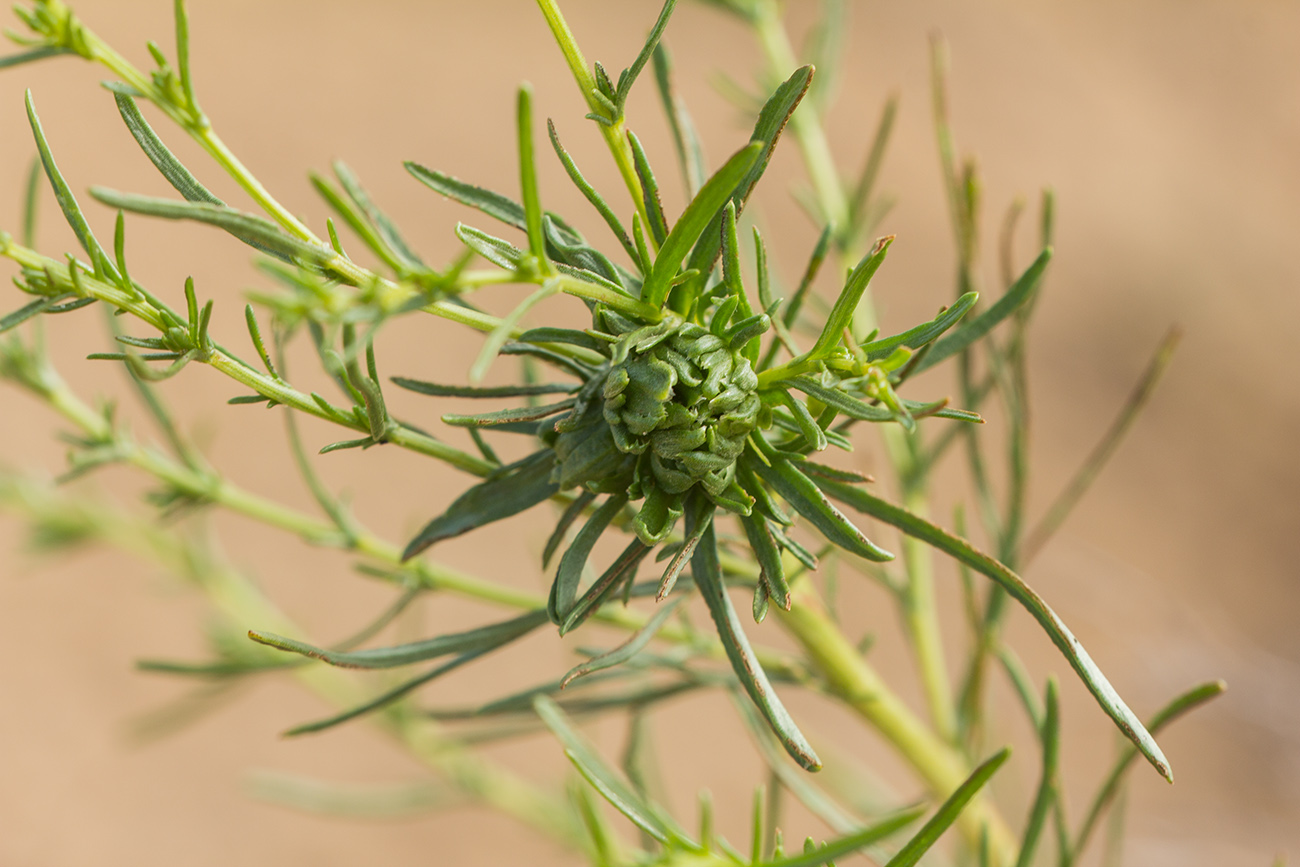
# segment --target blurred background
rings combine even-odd
[[[1161,737],[1179,778],[1174,788],[1135,768],[1126,864],[1268,865],[1277,852],[1300,853],[1300,497],[1300,389],[1292,330],[1300,312],[1300,6],[1282,0],[1048,4],[1011,0],[927,3],[854,2],[829,135],[842,165],[856,172],[887,94],[901,93],[901,110],[880,183],[899,200],[879,229],[899,238],[874,285],[887,332],[919,322],[951,297],[954,262],[928,104],[928,33],[941,29],[952,45],[952,117],[959,151],[976,155],[985,181],[986,278],[997,277],[993,243],[1006,206],[1051,184],[1058,195],[1057,247],[1030,344],[1034,380],[1032,514],[1040,513],[1106,428],[1165,330],[1177,322],[1186,334],[1171,371],[1102,479],[1025,576],[1063,616],[1142,716],[1191,684],[1222,676],[1230,692]],[[277,733],[323,711],[316,700],[285,680],[260,681],[236,701],[169,737],[145,737],[149,715],[181,694],[180,684],[133,671],[137,657],[198,658],[203,608],[150,565],[98,547],[51,558],[29,553],[20,521],[5,514],[0,530],[0,865],[221,864],[250,859],[324,865],[566,863],[566,855],[508,820],[470,807],[383,821],[340,820],[294,812],[249,796],[249,773],[269,769],[361,784],[421,779],[421,770],[361,724],[319,737],[283,742]],[[305,176],[343,157],[431,263],[446,263],[458,250],[451,227],[467,213],[415,183],[400,166],[408,158],[515,196],[513,90],[525,78],[589,178],[616,200],[617,178],[538,11],[527,2],[275,2],[191,0],[194,67],[200,101],[223,137],[279,198],[319,230],[326,214]],[[123,129],[98,67],[61,59],[0,73],[0,227],[16,230],[31,145],[21,95],[30,86],[61,168],[79,194],[93,183],[162,196],[170,193]],[[238,518],[211,517],[228,550],[314,637],[344,636],[390,598],[341,560]],[[288,458],[277,413],[223,405],[236,386],[197,365],[163,388],[212,461],[243,486],[312,508]],[[696,788],[713,789],[723,832],[740,839],[760,765],[724,701],[700,697],[665,709],[658,738],[675,802],[685,813]],[[133,218],[127,224],[132,275],[175,302],[187,273],[217,302],[214,330],[240,346],[243,291],[265,284],[243,247],[214,230]],[[665,38],[712,165],[746,141],[750,122],[717,93],[719,72],[749,87],[761,60],[748,33],[721,12],[684,0]],[[330,455],[318,464],[368,523],[399,540],[448,503],[465,480],[413,455],[379,449]],[[792,141],[784,141],[753,205],[782,280],[794,282],[817,233],[789,194],[804,178]],[[463,377],[479,341],[451,324],[419,316],[394,325],[379,348],[386,372],[446,381]],[[86,396],[119,395],[132,428],[151,437],[117,367],[80,359],[108,347],[101,314],[95,308],[48,323],[61,372]],[[573,646],[548,635],[436,687],[443,703],[473,702],[551,677],[571,664]],[[634,58],[659,3],[566,0],[563,9],[588,57],[618,71]],[[548,528],[524,518],[490,546],[482,536],[439,547],[438,559],[520,587],[544,587],[535,556]],[[48,477],[63,470],[58,421],[38,404],[7,388],[0,403],[0,464]],[[1112,729],[1067,670],[1064,683],[1067,788],[1078,812],[1114,748]],[[147,37],[172,50],[167,0],[79,0],[74,6],[89,26],[144,68]],[[885,749],[831,706],[800,697],[794,715],[828,737],[916,794]],[[879,631],[878,664],[906,692],[912,675],[889,609],[857,584],[843,589],[844,619]],[[684,204],[653,86],[644,80],[628,116],[661,171],[670,214]],[[542,199],[596,237],[604,232],[543,149]],[[553,779],[566,765],[558,746],[541,738],[492,750],[531,778]],[[221,196],[244,201],[183,136],[151,114],[165,140]],[[1019,611],[1010,630],[1038,676],[1065,666]],[[136,505],[140,480],[113,469],[76,488]],[[47,194],[37,244],[52,256],[75,245]],[[482,611],[434,596],[419,611],[430,629]],[[1025,804],[1037,763],[1025,758],[1000,785],[1009,804]],[[402,399],[400,413],[430,425],[444,406]],[[796,38],[807,31],[817,4],[793,3],[788,15]],[[111,236],[112,214],[81,196],[101,237]],[[1016,248],[1023,268],[1037,243],[1028,217]],[[324,425],[305,426],[313,448],[335,439]],[[958,595],[955,575],[941,572],[939,590],[950,602]],[[487,306],[505,311],[519,292],[506,288]],[[861,448],[854,460],[879,473],[885,463]],[[619,727],[600,726],[601,744],[617,750]]]

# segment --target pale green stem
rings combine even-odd
[[[553,34],[575,79],[585,103],[593,113],[603,115],[606,109],[591,96],[597,87],[594,77],[583,54],[565,20],[556,0],[537,0],[537,4]],[[598,124],[643,226],[651,226],[644,202],[643,189],[635,168],[631,147],[627,138],[621,118],[611,125]]]
[[[176,574],[190,577],[215,609],[235,624],[254,624],[286,634],[303,636],[303,631],[291,621],[243,575],[207,557],[194,557],[174,534],[124,516],[120,510],[93,506],[54,495],[47,487],[0,475],[0,501],[33,519],[67,522],[72,515],[81,525],[94,530],[98,538],[132,554],[158,561]],[[571,847],[582,849],[585,841],[573,815],[562,806],[564,802],[496,764],[444,738],[434,723],[395,708],[377,711],[370,720],[405,747],[414,756],[470,796]],[[296,678],[331,704],[341,708],[356,706],[369,698],[356,679],[340,669],[321,665],[306,665],[293,669]],[[83,420],[94,425],[95,415]]]
[[[971,769],[958,750],[937,736],[895,695],[829,616],[809,578],[801,577],[791,585],[793,603],[791,611],[777,610],[780,623],[806,651],[831,691],[879,731],[915,770],[936,798],[946,798],[965,780]],[[957,822],[967,840],[977,845],[987,831],[992,865],[1009,864],[1016,850],[1014,837],[988,798],[979,796],[961,813]]]
[[[836,168],[836,164],[817,109],[811,100],[804,100],[790,118],[789,127],[805,156],[805,163],[815,195],[823,210],[824,216],[842,230],[847,226],[849,215],[849,203]],[[755,20],[755,30],[768,62],[770,72],[780,81],[800,65],[780,18],[780,6],[770,1],[759,4],[759,13]]]
[[[155,450],[138,445],[112,429],[106,419],[76,396],[48,365],[41,370],[38,392],[51,406],[95,441],[112,442],[120,459],[190,495],[296,535],[312,544],[345,547],[395,570],[427,587],[498,605],[524,610],[536,610],[547,605],[543,596],[496,584],[421,557],[403,563],[402,548],[353,523],[344,531],[334,524],[305,514],[241,488],[215,474],[199,472]],[[716,659],[726,658],[721,643],[676,625],[665,626],[656,635],[672,643],[693,645]],[[629,632],[644,628],[651,615],[620,606],[604,606],[591,619]],[[758,647],[755,652],[766,669],[796,679],[806,679],[806,673],[785,654]],[[723,557],[727,569],[757,578],[753,564],[733,557]]]
[[[902,552],[908,579],[901,597],[904,617],[931,716],[940,735],[936,737],[900,703],[898,709],[871,700],[855,706],[898,747],[942,798],[964,779],[966,770],[960,760],[947,769],[964,768],[956,779],[934,755],[957,755],[947,743],[955,737],[956,717],[933,589],[933,552],[925,545],[904,535]],[[848,228],[849,205],[817,107],[805,99],[788,122],[799,148],[815,195],[824,215],[841,230]],[[754,26],[772,77],[782,77],[799,64],[775,3],[762,3]],[[979,799],[961,820],[969,841],[978,846],[980,826],[988,821],[993,850],[1001,855],[993,863],[1008,862],[1015,848],[1002,817],[986,799]],[[912,464],[905,432],[894,426],[884,426],[882,433],[891,462],[903,481],[905,505],[913,512],[927,512],[925,493],[918,480],[909,480],[906,468]],[[829,656],[825,659],[846,664],[841,673],[847,690],[857,675],[865,694],[872,695],[879,689],[879,679],[854,652],[855,665],[847,666],[848,657]],[[876,327],[877,319],[869,289],[854,312],[854,331],[861,336]],[[759,374],[760,385],[803,372],[803,359],[795,359],[783,366]],[[841,273],[857,264],[858,251],[841,246]],[[912,726],[924,732],[931,742],[920,748],[908,730]],[[852,650],[852,644],[844,640],[840,650]],[[844,639],[826,617],[835,637]],[[965,818],[973,810],[979,821]],[[822,666],[822,674],[832,678],[832,673]]]
[[[74,291],[79,287],[86,295],[128,312],[162,332],[166,332],[167,324],[159,310],[138,294],[133,295],[112,284],[81,273],[76,287],[67,274],[67,264],[51,259],[15,243],[6,235],[0,234],[0,255],[9,258],[25,267],[50,274],[63,290]],[[368,425],[343,409],[341,415],[328,412],[309,395],[298,391],[282,380],[247,365],[215,345],[202,361],[261,395],[291,408],[363,433],[369,433]],[[416,452],[437,458],[467,472],[483,477],[497,466],[395,422],[386,433],[387,441]],[[498,319],[443,300],[425,306],[427,311],[480,330],[489,331],[501,323]],[[567,293],[602,300],[613,291],[564,275],[549,279],[560,281],[559,287]],[[578,347],[562,347],[547,345],[570,356],[589,362],[604,362],[604,356]],[[414,297],[415,289],[391,283],[392,292]],[[638,313],[649,306],[625,296],[621,296]],[[511,329],[510,336],[518,336],[523,330]],[[395,297],[389,300],[396,307],[401,301]]]

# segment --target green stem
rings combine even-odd
[[[0,475],[0,502],[36,521],[49,520],[65,522],[74,515],[79,524],[93,530],[99,539],[138,556],[160,562],[173,573],[190,578],[217,611],[235,624],[255,624],[286,634],[302,635],[302,630],[294,624],[243,575],[207,555],[197,556],[172,533],[127,517],[120,510],[93,506],[54,495],[45,487],[23,482],[18,478]],[[468,795],[528,825],[567,846],[581,850],[585,843],[574,816],[563,807],[563,800],[445,738],[431,722],[396,707],[375,713],[371,720],[421,761]],[[294,677],[330,703],[341,708],[355,706],[368,698],[356,680],[341,669],[320,665],[294,667]],[[82,420],[92,424],[103,419],[93,414]]]
[[[814,192],[826,218],[842,231],[848,226],[849,205],[819,113],[812,100],[804,100],[788,122],[804,156],[805,163]],[[766,57],[771,74],[779,80],[800,65],[780,18],[780,5],[769,0],[758,5],[758,13],[754,19],[756,34]]]
[[[777,610],[780,623],[809,655],[831,691],[879,731],[916,771],[936,798],[948,798],[964,781],[971,770],[959,752],[936,735],[890,689],[829,616],[809,579],[801,577],[791,586],[793,602],[791,611]],[[981,797],[972,802],[957,820],[967,840],[975,846],[987,832],[992,864],[1008,864],[1015,851],[1015,841],[1004,821],[988,799]]]
[[[604,117],[606,109],[591,95],[597,90],[597,86],[583,54],[565,20],[556,0],[537,0],[537,4],[564,56],[584,100],[592,113]],[[623,123],[620,119],[609,124],[597,122],[599,127],[631,198],[637,214],[644,226],[652,226],[645,206],[642,186],[636,171],[632,151],[625,132]]]

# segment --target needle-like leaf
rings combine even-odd
[[[860,487],[855,487],[823,478],[816,478],[817,485],[837,499],[944,552],[993,580],[1019,602],[1039,623],[1078,674],[1100,705],[1125,735],[1131,739],[1162,776],[1172,782],[1172,775],[1167,759],[1153,737],[1119,695],[1077,639],[1060,618],[1034,590],[1002,563],[975,548],[968,542],[903,508],[876,497]]]
[[[821,762],[780,701],[750,645],[728,595],[719,566],[716,535],[711,521],[692,557],[692,573],[696,584],[709,609],[720,639],[737,678],[792,758],[808,771],[820,770]],[[687,509],[688,523],[694,516],[694,510]],[[688,526],[688,534],[695,528]]]

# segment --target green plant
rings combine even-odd
[[[48,258],[5,234],[0,253],[20,264],[19,287],[33,298],[0,324],[0,330],[99,301],[151,329],[143,336],[116,333],[122,351],[90,357],[123,363],[166,438],[166,451],[136,443],[111,411],[89,407],[58,378],[39,339],[11,338],[0,352],[0,373],[60,411],[76,429],[71,474],[125,462],[160,481],[163,508],[218,505],[359,557],[361,569],[398,587],[394,607],[351,639],[327,647],[311,642],[247,582],[194,542],[6,476],[0,494],[34,519],[49,540],[96,536],[137,547],[191,577],[238,628],[217,638],[207,663],[146,663],[149,669],[225,680],[289,668],[341,705],[340,714],[293,729],[299,735],[369,715],[460,789],[571,843],[599,862],[819,864],[860,849],[892,864],[913,864],[953,822],[961,828],[963,857],[995,864],[1029,864],[1050,821],[1061,863],[1077,858],[1138,751],[1170,778],[1161,750],[1053,611],[1016,573],[1062,521],[1137,411],[1170,355],[1167,341],[1110,436],[1039,525],[1026,532],[1027,427],[1025,344],[1029,317],[1051,255],[1052,198],[1044,196],[1040,255],[1014,279],[1008,253],[1001,297],[977,308],[978,178],[971,163],[958,166],[946,120],[942,45],[935,45],[935,115],[958,252],[957,295],[933,320],[882,338],[868,292],[893,239],[866,242],[888,207],[874,189],[896,107],[888,103],[858,183],[842,184],[821,128],[824,73],[797,64],[773,2],[718,2],[753,27],[773,81],[748,143],[708,173],[659,42],[675,5],[668,1],[638,58],[614,82],[599,63],[589,68],[554,2],[538,0],[628,190],[630,221],[588,184],[550,126],[550,141],[564,170],[612,231],[605,253],[539,201],[530,90],[518,94],[519,201],[412,163],[414,178],[521,233],[519,245],[474,227],[456,227],[467,252],[442,270],[425,265],[345,166],[311,182],[374,259],[371,267],[346,254],[333,220],[322,239],[274,199],[223,143],[199,105],[189,69],[185,7],[177,2],[175,64],[151,43],[157,69],[140,72],[55,0],[20,11],[29,48],[17,61],[68,53],[103,64],[119,79],[108,84],[130,133],[184,200],[159,200],[94,187],[92,197],[118,210],[112,254],[100,244],[61,173],[29,96],[27,109],[44,171],[87,260]],[[638,726],[659,702],[694,689],[730,689],[764,749],[772,738],[807,771],[822,764],[773,686],[820,690],[844,703],[892,744],[942,805],[906,842],[902,831],[923,809],[870,818],[852,815],[771,749],[772,800],[757,798],[751,854],[744,857],[711,832],[707,804],[693,836],[652,801],[634,759],[620,775],[572,727],[570,716],[626,710]],[[307,515],[244,491],[220,474],[183,435],[150,384],[195,362],[210,365],[252,391],[233,402],[284,406],[292,449],[324,516]],[[245,313],[256,361],[244,361],[210,331],[211,308],[187,281],[181,312],[129,277],[124,212],[214,224],[267,255],[262,269],[279,289],[253,298],[273,326],[265,335],[252,304]],[[351,430],[320,452],[388,445],[437,458],[478,479],[404,547],[373,534],[317,479],[292,422],[296,410]],[[998,633],[1010,597],[1039,623],[1132,744],[1072,838],[1057,783],[1058,715],[1052,683],[1041,698]],[[389,320],[425,311],[487,334],[465,386],[394,377],[394,385],[429,395],[509,400],[523,405],[443,419],[468,431],[475,451],[464,451],[390,415],[375,343]],[[541,687],[462,714],[420,708],[415,689],[550,623],[563,635],[591,619],[628,631],[630,638]],[[805,160],[813,192],[808,208],[825,228],[796,289],[781,299],[756,230],[751,270],[739,227],[748,201],[787,125]],[[810,575],[831,560],[866,573],[899,604],[928,702],[924,718],[899,699],[838,624]],[[556,569],[548,600],[451,570],[421,555],[434,543],[550,502],[562,510],[542,560]],[[1031,814],[1018,834],[979,790],[1006,758],[1006,750],[985,759],[982,719],[990,670],[996,663],[1012,680],[1041,739],[1042,778]],[[563,805],[473,752],[472,743],[538,724],[554,732],[587,782],[646,835],[639,849],[621,838],[581,786]],[[624,117],[628,92],[650,66],[664,101],[691,204],[671,221],[658,197],[658,179]],[[421,592],[438,588],[523,612],[498,622],[402,645],[359,650]],[[926,518],[931,469],[952,446],[964,447],[992,556]],[[966,580],[973,643],[957,689],[947,672],[932,583],[934,549],[993,582],[987,593]],[[138,109],[140,99],[152,104],[211,155],[264,213],[256,216],[225,205],[175,158]],[[898,480],[900,504],[875,495],[866,478],[809,457],[832,446],[847,448],[862,422],[875,423]],[[840,836],[785,856],[773,818],[780,788],[808,803]],[[976,434],[977,408],[995,395],[1005,403],[1009,483],[1000,503],[985,469],[989,440]],[[306,333],[341,398],[298,390],[283,373],[283,346]],[[772,614],[801,647],[797,656],[751,645],[728,589],[750,591],[755,621]],[[961,409],[900,396],[910,377],[947,359],[956,365]],[[560,293],[581,299],[592,319],[585,330],[523,326],[537,302]],[[498,319],[474,306],[473,294],[507,282],[537,287],[517,309]],[[355,669],[433,665],[397,681],[355,683],[304,657]],[[866,537],[841,505],[901,530],[900,558]],[[498,355],[521,356],[525,383],[513,388],[477,384]],[[831,304],[819,306],[810,290],[826,260],[848,275]],[[622,532],[626,547],[605,569],[589,564],[598,539]],[[709,633],[676,616],[697,589],[716,629]],[[1177,700],[1150,728],[1223,689],[1212,683]],[[500,460],[498,432],[533,449],[517,461]],[[637,570],[655,553],[666,564],[658,580],[637,582]],[[833,58],[834,3],[818,51]],[[439,722],[467,716],[465,732],[449,732]]]

